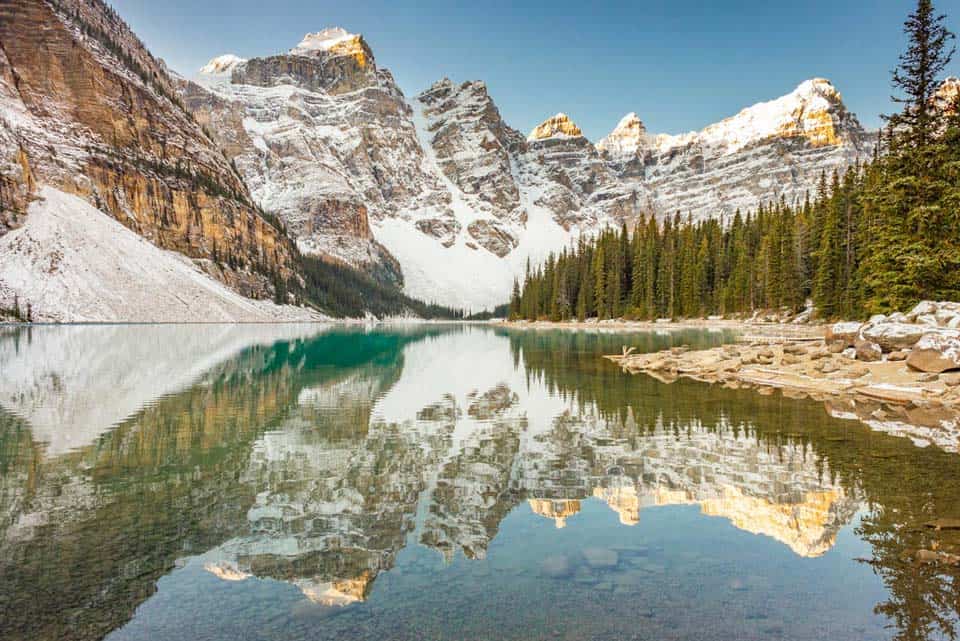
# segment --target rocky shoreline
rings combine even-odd
[[[919,445],[936,445],[948,451],[960,451],[960,304],[923,302],[907,314],[874,317],[865,323],[839,323],[827,328],[824,337],[755,338],[745,343],[694,351],[681,347],[650,354],[635,354],[625,345],[622,354],[605,356],[631,374],[643,373],[668,383],[685,378],[737,388],[752,388],[765,395],[780,389],[784,395],[823,401],[832,416],[860,420],[875,429],[911,438]]]
[[[822,338],[827,330],[827,324],[796,324],[770,321],[770,322],[716,318],[696,319],[663,320],[655,321],[631,321],[622,319],[598,321],[594,319],[583,321],[507,321],[503,320],[483,321],[489,324],[518,329],[557,329],[598,332],[617,333],[659,331],[668,332],[691,329],[718,331],[734,331],[749,339],[755,337],[762,340],[795,338],[799,339]]]

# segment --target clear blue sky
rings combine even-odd
[[[651,131],[675,133],[701,128],[751,104],[787,93],[807,77],[830,78],[866,127],[877,127],[880,113],[890,110],[889,72],[903,47],[902,21],[915,4],[913,0],[696,1],[686,0],[619,2],[552,2],[349,0],[112,0],[115,7],[147,44],[175,70],[190,76],[211,57],[224,53],[253,57],[285,51],[298,43],[304,33],[336,25],[366,36],[379,65],[389,68],[409,97],[445,75],[456,81],[485,80],[507,123],[525,132],[555,112],[565,111],[593,141],[605,135],[625,113],[635,110]],[[960,32],[960,0],[934,0],[952,30]],[[960,76],[960,59],[949,70]]]

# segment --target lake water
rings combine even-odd
[[[707,346],[734,340],[731,334],[699,332],[618,335],[466,326],[362,329],[269,324],[264,326],[76,326],[0,330],[0,639],[221,640],[299,639],[456,640],[846,640],[955,638],[960,608],[958,571],[912,561],[916,548],[960,551],[960,533],[924,527],[931,518],[960,517],[960,457],[870,429],[858,421],[833,418],[821,403],[682,381],[667,386],[646,376],[627,376],[599,357],[629,344],[645,351],[677,345]]]

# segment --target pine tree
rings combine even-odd
[[[826,318],[835,318],[840,308],[840,299],[842,290],[843,256],[841,225],[842,195],[840,191],[838,174],[835,170],[831,190],[831,196],[825,206],[825,216],[821,236],[821,243],[817,253],[817,272],[815,276],[813,290],[813,300],[821,315]]]
[[[606,263],[605,258],[604,245],[601,237],[597,242],[596,250],[593,259],[593,267],[594,285],[593,289],[594,299],[594,311],[597,318],[602,319],[608,317],[607,289],[606,278]]]
[[[888,154],[879,161],[879,179],[870,192],[864,194],[864,206],[870,211],[873,234],[865,243],[858,281],[862,285],[865,309],[872,312],[885,312],[908,307],[921,299],[938,297],[944,285],[944,240],[948,241],[955,211],[944,198],[951,189],[950,175],[945,174],[943,140],[949,127],[948,116],[933,98],[939,86],[938,76],[948,65],[955,50],[949,45],[955,36],[944,26],[945,17],[936,15],[931,0],[918,0],[917,9],[907,19],[904,29],[910,43],[893,75],[892,83],[901,94],[894,99],[905,106],[900,113],[889,116]]]
[[[892,97],[894,101],[904,105],[904,110],[886,118],[895,132],[895,142],[919,150],[925,150],[942,129],[943,113],[934,103],[934,97],[940,85],[939,77],[949,64],[956,50],[951,44],[955,37],[945,26],[946,16],[936,14],[932,0],[918,0],[917,7],[908,17],[903,27],[909,41],[908,49],[900,57],[898,67],[893,71],[892,80],[894,87],[903,93]]]
[[[642,294],[642,318],[653,319],[656,315],[656,300],[657,270],[660,252],[660,239],[659,228],[655,219],[652,215],[648,220],[645,238],[645,257],[644,264],[645,274],[643,278],[644,286]]]
[[[658,266],[657,293],[656,316],[673,318],[675,314],[675,301],[676,241],[675,225],[668,220],[664,225],[662,236],[661,250],[659,254]]]
[[[606,303],[609,318],[615,318],[621,316],[622,296],[623,268],[621,246],[616,234],[611,233],[606,236],[608,248],[608,271],[606,279],[607,289]]]
[[[702,317],[707,315],[709,298],[708,294],[709,290],[709,284],[708,280],[711,261],[710,245],[707,237],[703,234],[695,257],[694,294],[695,296],[691,308],[691,316],[698,317]]]
[[[805,298],[802,289],[801,264],[796,237],[796,227],[800,218],[788,210],[784,210],[781,215],[780,227],[781,231],[780,242],[781,288],[782,296],[781,305],[795,311],[800,309]]]
[[[509,320],[518,320],[521,316],[521,299],[520,286],[518,280],[514,278],[509,308]]]
[[[618,316],[622,316],[628,307],[627,303],[632,285],[632,249],[629,232],[625,222],[620,225],[618,268],[620,275],[618,305]]]
[[[680,237],[680,265],[679,288],[680,295],[679,308],[680,315],[684,317],[696,317],[699,306],[699,296],[697,284],[697,250],[695,238],[695,233],[692,222],[688,221],[683,227]]]

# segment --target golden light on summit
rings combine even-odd
[[[361,68],[365,68],[367,64],[367,55],[361,35],[353,35],[352,38],[337,42],[331,46],[328,50],[331,54],[338,55],[351,55]]]
[[[821,147],[841,144],[842,140],[838,134],[832,114],[825,110],[820,110],[804,113],[803,108],[798,108],[793,114],[793,120],[781,126],[777,135],[784,138],[801,137],[806,138],[813,147]]]
[[[618,514],[620,523],[629,526],[633,526],[639,524],[640,498],[635,487],[630,486],[611,488],[594,488],[593,496],[603,501]]]
[[[559,135],[574,137],[579,137],[583,135],[580,129],[566,114],[561,112],[546,120],[535,128],[531,133],[529,137],[531,139],[540,140],[550,138]]]

